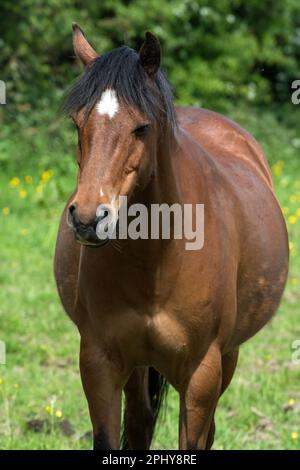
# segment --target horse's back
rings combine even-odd
[[[245,130],[236,123],[228,118],[215,112],[201,108],[185,107],[177,107],[176,110],[180,127],[190,134],[205,151],[218,163],[225,167],[235,162],[243,163],[263,178],[269,187],[273,190],[273,183],[271,174],[266,160],[261,148],[253,137]]]

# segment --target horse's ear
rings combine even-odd
[[[160,49],[160,44],[157,38],[150,32],[146,32],[145,36],[145,40],[139,52],[139,56],[141,64],[145,70],[148,75],[152,78],[154,78],[157,72],[160,65],[160,58],[161,54]]]
[[[80,27],[75,23],[72,24],[73,36],[73,45],[74,51],[77,57],[82,61],[84,65],[87,65],[99,55],[96,52],[89,43]]]

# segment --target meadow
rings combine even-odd
[[[81,386],[78,365],[79,336],[76,330],[63,311],[57,296],[52,267],[56,234],[61,212],[68,195],[75,186],[76,177],[75,148],[75,133],[66,122],[53,116],[53,125],[48,127],[42,125],[23,129],[19,134],[9,128],[3,128],[0,144],[0,213],[1,227],[0,238],[1,254],[0,277],[0,339],[6,343],[7,352],[6,365],[0,365],[0,449],[87,449],[91,447],[91,429],[86,402]],[[254,338],[242,346],[237,370],[231,386],[220,401],[216,417],[217,432],[214,449],[296,449],[300,447],[300,364],[292,364],[293,342],[300,338],[300,267],[299,263],[300,245],[300,138],[295,127],[280,122],[270,113],[236,109],[229,115],[252,132],[264,149],[272,168],[277,194],[289,228],[291,261],[289,279],[282,303],[273,321]],[[176,448],[178,403],[176,393],[170,389],[166,408],[159,422],[153,445],[155,449]]]

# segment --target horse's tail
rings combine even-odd
[[[152,436],[153,436],[159,415],[161,409],[165,401],[167,395],[168,387],[168,383],[164,377],[152,367],[149,367],[148,385],[148,389],[150,401],[152,416]],[[123,430],[121,438],[121,449],[128,449],[128,443],[126,437],[125,428],[123,424]]]
[[[158,372],[154,368],[150,367],[149,370],[149,394],[153,420],[153,432],[154,434],[155,427],[159,414],[159,413],[167,395],[168,387],[168,383],[164,377]]]

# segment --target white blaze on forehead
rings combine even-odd
[[[107,89],[102,93],[100,101],[98,102],[96,106],[97,112],[101,115],[105,115],[107,114],[110,118],[110,119],[114,117],[118,110],[119,106],[115,90],[109,89]]]

